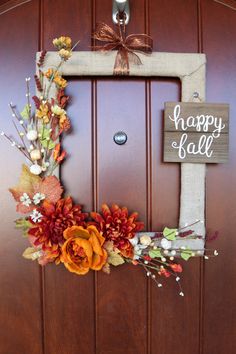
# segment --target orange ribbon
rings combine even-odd
[[[102,42],[106,42],[104,45],[92,47],[96,50],[105,51],[117,50],[113,73],[115,75],[129,75],[129,64],[130,62],[137,65],[141,65],[142,63],[140,58],[134,51],[146,54],[146,53],[150,54],[152,51],[152,46],[153,42],[151,37],[145,34],[133,34],[126,37],[125,34],[125,27],[119,24],[119,33],[116,33],[111,27],[104,23],[98,23],[93,38]]]

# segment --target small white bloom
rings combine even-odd
[[[36,164],[33,164],[30,168],[30,172],[35,175],[39,175],[42,171],[42,167]]]
[[[172,244],[171,245],[171,241],[167,240],[166,238],[162,238],[161,243],[161,247],[166,250],[170,249]]]
[[[57,105],[55,105],[51,107],[51,110],[54,114],[58,116],[65,115],[66,113],[66,111]]]
[[[175,256],[176,254],[176,250],[172,250],[171,253],[172,256]]]
[[[40,193],[36,193],[33,197],[33,201],[35,205],[41,204],[40,203],[41,201],[45,199],[45,195]]]
[[[31,215],[30,213],[30,216],[33,221],[33,222],[37,223],[35,222],[40,222],[43,216],[40,212],[35,209],[34,209],[32,213]]]
[[[26,136],[29,141],[35,141],[37,139],[38,135],[37,131],[35,130],[29,130]]]
[[[217,256],[219,255],[217,254],[219,254],[217,250],[214,250],[214,255]]]
[[[142,251],[137,244],[134,248],[135,253],[139,255],[141,255]]]
[[[138,245],[139,240],[138,236],[134,236],[131,240],[130,238],[129,241],[133,247],[137,245]]]
[[[20,200],[22,203],[24,205],[28,207],[30,207],[28,206],[32,203],[30,198],[27,193],[23,193],[23,194],[20,198]]]
[[[31,255],[32,259],[32,260],[36,260],[37,259],[43,255],[43,253],[40,249],[40,251],[38,251],[34,253]]]
[[[140,243],[143,245],[148,246],[150,245],[152,241],[150,237],[151,236],[145,235],[144,235],[140,237]]]

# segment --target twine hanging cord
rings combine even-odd
[[[129,75],[129,64],[130,62],[137,65],[141,65],[142,63],[139,57],[135,52],[146,54],[151,54],[153,46],[153,41],[151,37],[145,34],[132,34],[126,37],[125,34],[125,26],[124,21],[118,20],[118,33],[114,31],[111,27],[104,23],[98,23],[93,37],[95,39],[102,42],[105,42],[105,44],[98,46],[93,46],[93,49],[105,52],[113,50],[117,50],[113,73],[115,75]]]

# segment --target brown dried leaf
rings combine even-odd
[[[107,263],[103,266],[102,270],[104,273],[109,274],[110,274],[110,267],[109,263]]]

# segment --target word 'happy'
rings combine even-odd
[[[169,119],[174,122],[176,130],[185,132],[181,136],[179,142],[175,141],[172,142],[172,147],[178,150],[178,155],[180,159],[185,159],[187,154],[190,155],[204,155],[209,159],[213,153],[212,144],[214,140],[219,138],[223,129],[225,128],[225,124],[223,123],[222,118],[215,117],[209,114],[202,114],[194,116],[190,116],[185,119],[181,117],[181,109],[180,105],[175,105],[172,118],[169,114]],[[192,142],[189,138],[187,132],[190,128],[195,128],[196,132],[202,132],[209,133],[209,130],[211,130],[210,134],[199,134],[199,138],[197,142]]]

